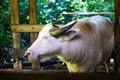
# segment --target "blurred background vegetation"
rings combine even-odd
[[[66,15],[62,13],[73,12],[105,12],[114,12],[114,0],[37,0],[37,18],[38,24],[46,24],[56,20],[60,20],[63,24],[68,22],[72,20],[77,17],[74,15]],[[0,0],[0,63],[9,63],[12,55],[11,53],[12,47],[12,37],[10,27],[10,0]],[[20,18],[20,24],[28,24],[29,22],[29,0],[19,0]],[[114,20],[114,15],[102,15],[109,17],[113,22]],[[86,15],[80,16],[79,14],[78,18],[86,17]],[[25,43],[26,42],[23,38],[21,41]],[[89,16],[88,14],[87,16]]]

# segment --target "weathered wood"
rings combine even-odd
[[[120,20],[119,22],[120,18],[120,4],[119,6],[120,0],[115,0],[114,4],[115,2],[115,30],[114,28],[115,32],[114,30],[115,34],[115,44],[116,44],[120,43],[120,35],[119,37],[120,33],[120,28],[119,30],[120,26]]]
[[[7,69],[5,70],[12,69],[13,69],[13,63],[2,63],[4,64],[0,64],[0,70],[3,69]],[[25,67],[31,66],[31,63],[22,63],[22,66]]]
[[[36,0],[29,0],[30,2],[29,1],[30,9],[30,18],[29,23],[32,24],[37,24],[37,13],[36,2],[37,4]]]
[[[29,25],[31,24],[27,25],[11,25],[11,31],[14,32],[20,32],[18,33],[24,32],[28,32],[33,33],[36,32],[34,33],[38,32],[36,33],[40,32],[45,25],[36,25],[38,24],[34,25]],[[64,26],[65,25],[57,24],[60,26]]]
[[[25,50],[17,49],[13,48],[13,51],[12,52],[17,54],[14,54],[13,58],[18,58],[16,59],[21,58],[22,58],[25,52]]]
[[[21,45],[20,47],[20,41],[21,37],[20,39],[20,33],[14,33],[13,31],[12,35],[13,39],[13,48],[16,49],[20,49]],[[22,66],[21,61],[16,61],[14,65],[14,70],[22,70]],[[15,53],[13,49],[13,56],[16,57],[15,54],[16,55],[22,55],[20,53],[16,52]],[[18,56],[17,59],[19,57],[20,58],[22,56]]]
[[[36,0],[30,0],[29,4],[30,2],[30,17],[29,24],[37,24],[37,13],[36,9],[37,11],[36,4],[37,4]],[[37,37],[37,33],[30,33],[30,37],[31,43],[32,44]]]
[[[40,32],[41,30],[44,26],[45,25],[11,25],[11,31],[14,32]]]
[[[120,44],[120,25],[116,25],[114,31],[115,29],[115,45],[116,45]]]
[[[70,15],[76,14],[79,15],[102,15],[111,14],[115,14],[112,12],[65,12],[61,14]]]
[[[18,0],[10,0],[10,4],[11,14],[11,24],[19,24],[19,13],[18,4]],[[12,35],[13,39],[13,48],[18,49],[20,49],[21,46],[20,45],[21,43],[20,42],[21,36],[20,38],[20,33],[14,33],[13,31]],[[22,70],[22,66],[21,61],[16,61],[16,63],[14,65],[14,70]],[[19,53],[15,53],[12,55],[16,55]]]
[[[115,5],[115,26],[114,30],[115,40],[115,48],[114,52],[115,64],[115,72],[120,72],[119,67],[120,69],[120,3],[119,5],[120,1],[120,0],[114,0],[115,2],[114,1]]]
[[[30,2],[29,1],[30,7],[30,17],[29,24],[37,24],[37,10],[36,5],[37,7],[37,1],[35,0],[29,0]],[[33,60],[32,63],[32,70],[39,70],[39,64],[37,59],[35,60]],[[30,38],[31,44],[34,42],[38,35],[37,33],[30,33]]]
[[[38,72],[34,71],[23,71],[17,72],[19,71],[15,72],[17,71],[12,71],[8,70],[8,71],[3,70],[1,71],[0,72],[0,76],[1,80],[59,80],[57,79],[62,80],[120,80],[120,74],[112,73],[107,74],[105,73],[93,73],[89,74],[85,73],[69,73],[65,71],[42,71]]]
[[[20,61],[16,61],[14,64],[14,70],[18,71],[22,70],[22,62]]]
[[[39,59],[33,59],[32,62],[32,70],[37,71],[39,71],[40,70]]]
[[[10,0],[10,4],[11,16],[11,24],[19,24],[19,13],[18,4],[18,0]]]

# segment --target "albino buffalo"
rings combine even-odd
[[[89,17],[85,18],[75,21],[73,21],[69,23],[64,27],[60,27],[54,24],[49,24],[45,25],[45,26],[39,34],[38,38],[36,40],[28,49],[25,54],[26,54],[30,53],[29,58],[36,59],[39,57],[40,58],[54,56],[56,56],[66,64],[68,68],[69,72],[94,72],[96,67],[100,64],[104,62],[110,57],[114,44],[113,25],[109,19],[101,16],[92,16],[94,17]]]

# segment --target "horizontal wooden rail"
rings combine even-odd
[[[38,32],[45,26],[43,25],[11,25],[11,31],[14,32]]]
[[[41,67],[48,66],[60,63],[61,65],[62,63],[62,61],[41,61],[39,62],[40,66]],[[0,70],[3,69],[13,69],[13,63],[5,63],[7,64],[4,63],[2,64],[0,64]],[[31,62],[22,62],[22,66],[24,69],[28,69],[26,67],[30,66],[29,67],[31,66]],[[67,71],[67,68],[66,69]],[[61,70],[62,70],[62,69],[61,68]]]
[[[7,70],[6,71],[2,70],[4,71],[0,71],[0,79],[3,80],[59,80],[57,79],[62,80],[120,80],[120,74],[114,73],[108,73],[110,74],[102,73],[93,73],[89,74],[85,73],[69,73],[66,71],[37,71],[39,72],[35,71],[25,71],[27,70],[23,71],[19,71],[19,72]]]
[[[40,32],[45,25],[32,25],[28,24],[30,25],[11,25],[11,31],[14,32],[19,32],[17,33],[22,32]],[[64,26],[65,25],[57,24],[60,26]]]
[[[64,12],[61,14],[70,15],[76,14],[79,15],[103,15],[110,14],[114,14],[114,12]]]

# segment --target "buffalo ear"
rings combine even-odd
[[[79,33],[79,29],[72,29],[68,31],[65,33],[65,36],[68,41],[76,37]]]
[[[79,29],[72,29],[68,30],[66,33],[63,34],[65,35],[61,35],[58,39],[62,42],[67,41],[69,41],[75,38],[79,33],[80,32]]]

